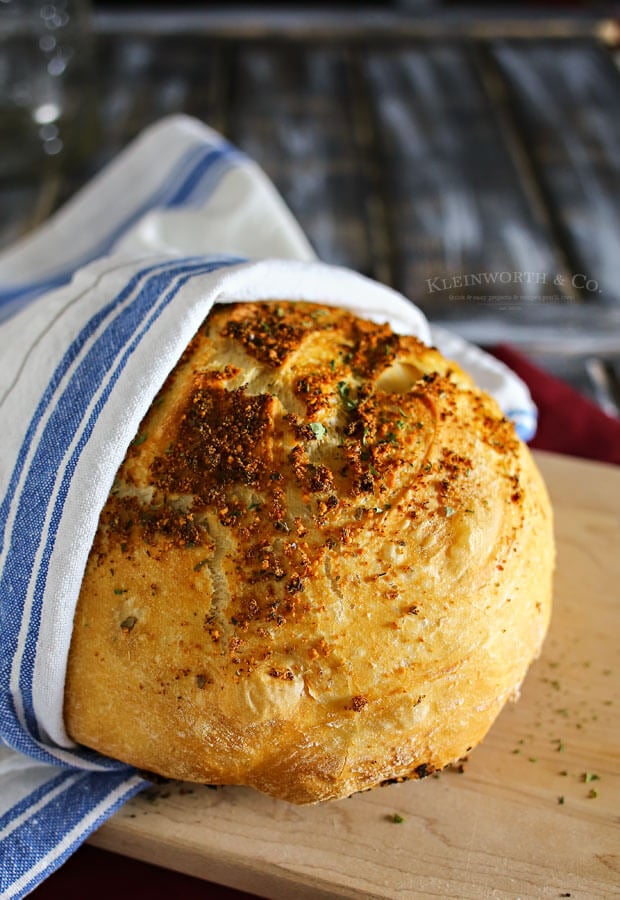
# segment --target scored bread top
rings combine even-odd
[[[160,775],[217,783],[245,783],[298,802],[341,796],[390,778],[426,774],[459,757],[481,739],[506,699],[516,691],[543,638],[548,622],[553,551],[549,502],[528,452],[496,405],[458,367],[418,341],[340,310],[309,303],[268,302],[216,306],[159,392],[126,455],[100,519],[78,603],[67,676],[65,714],[69,732],[76,740]]]

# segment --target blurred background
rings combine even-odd
[[[349,266],[397,288],[422,307],[430,318],[487,347],[507,341],[616,416],[620,407],[620,97],[618,9],[609,4],[472,4],[416,0],[386,3],[245,4],[88,2],[84,0],[0,0],[0,246],[6,245],[47,218],[147,125],[165,115],[185,111],[220,131],[260,163],[277,186],[323,260]]]

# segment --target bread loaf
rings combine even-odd
[[[173,778],[216,784],[245,784],[297,804],[342,797],[391,779],[424,776],[459,758],[480,742],[507,700],[515,698],[530,662],[539,653],[550,615],[553,550],[551,512],[545,488],[528,451],[494,401],[435,349],[341,310],[308,303],[267,302],[216,306],[159,392],[127,453],[103,511],[86,570],[76,612],[65,691],[65,716],[68,733],[78,742],[148,771]]]

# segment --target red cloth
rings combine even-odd
[[[91,900],[113,896],[130,897],[134,900],[166,900],[178,896],[188,900],[240,900],[254,896],[88,846],[83,846],[64,865],[33,893],[38,900],[82,900],[86,896]],[[606,415],[591,401],[535,365],[512,347],[502,345],[493,349],[494,355],[505,363],[527,383],[539,412],[538,432],[530,445],[535,448],[613,463],[620,464],[620,420]]]
[[[505,363],[527,383],[539,413],[538,428],[536,435],[530,443],[530,447],[620,465],[620,419],[608,416],[597,405],[562,381],[554,377],[531,362],[526,356],[507,345],[500,345],[492,349],[493,354]]]
[[[206,882],[201,879],[182,874],[84,844],[67,862],[29,895],[37,900],[109,900],[113,898],[130,898],[134,900],[210,900],[252,900],[254,895]]]

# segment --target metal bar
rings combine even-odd
[[[434,10],[432,16],[384,9],[286,9],[268,8],[260,10],[232,5],[200,10],[181,7],[173,10],[101,9],[93,15],[95,31],[102,34],[137,33],[142,35],[203,34],[212,38],[238,40],[265,39],[341,40],[380,40],[397,38],[452,39],[460,38],[497,39],[502,37],[562,39],[591,36],[601,40],[615,41],[617,31],[616,24],[611,18],[590,13],[554,14],[527,9],[501,12],[486,9],[450,10]]]
[[[594,356],[586,360],[585,369],[592,385],[595,400],[604,412],[613,417],[620,416],[620,378],[611,361],[605,361]]]

